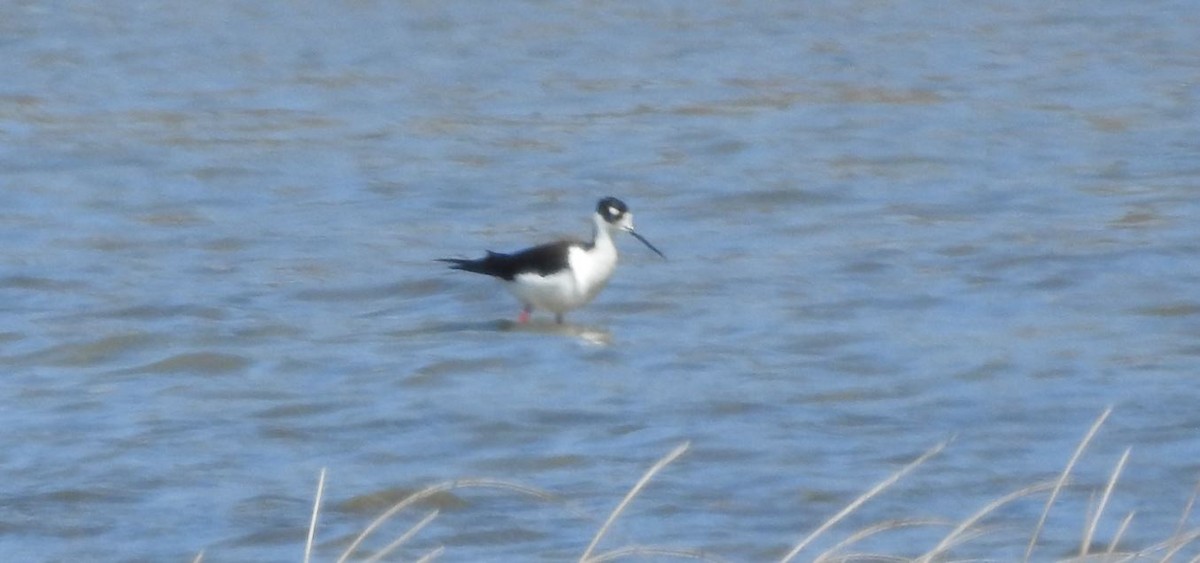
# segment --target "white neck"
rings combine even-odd
[[[599,214],[593,214],[594,229],[592,242],[594,246],[609,245],[613,245],[611,233],[611,225],[605,221]]]
[[[612,236],[613,227],[597,214],[594,217],[594,230],[591,248],[586,250],[578,248],[574,249],[569,259],[574,275],[575,286],[579,294],[580,303],[589,303],[605,285],[613,273],[619,257]]]

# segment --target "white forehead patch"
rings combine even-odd
[[[608,209],[608,214],[611,216],[615,217],[620,215],[621,214],[620,210],[613,206],[609,206]]]

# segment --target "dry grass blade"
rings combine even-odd
[[[1178,538],[1175,544],[1170,547],[1169,551],[1164,554],[1162,561],[1167,561],[1189,544],[1200,538],[1200,530],[1195,530]],[[1192,563],[1200,561],[1200,555],[1191,560]]]
[[[1175,534],[1169,539],[1144,549],[1138,552],[1131,553],[1120,559],[1116,560],[1119,563],[1123,563],[1127,561],[1136,561],[1150,559],[1150,554],[1161,551],[1164,552],[1163,556],[1156,560],[1160,563],[1167,563],[1180,551],[1192,542],[1200,538],[1200,529],[1181,534]],[[1200,555],[1190,560],[1193,563],[1200,561]]]
[[[856,543],[876,534],[895,529],[920,526],[948,526],[949,522],[942,520],[889,520],[872,525],[862,529],[831,547],[814,559],[814,563],[822,563],[830,560],[837,553]]]
[[[1173,545],[1175,540],[1184,535],[1184,531],[1193,510],[1198,494],[1200,494],[1200,482],[1194,488],[1190,496],[1181,513],[1180,518],[1176,525],[1171,537],[1165,542],[1169,545]],[[1161,563],[1169,563],[1170,556],[1162,558]]]
[[[318,487],[315,497],[304,553],[304,563],[309,563],[311,558],[312,548],[314,542],[320,507],[323,495],[326,475],[326,468],[322,468],[319,475]]]
[[[722,561],[719,559],[715,559],[699,551],[687,550],[681,550],[651,546],[628,546],[592,557],[587,561],[596,563],[610,561],[626,557],[640,556],[659,557],[671,557],[683,559],[691,559],[707,561]]]
[[[1112,555],[1116,553],[1116,548],[1123,536],[1136,513],[1136,511],[1131,511],[1122,521],[1117,530],[1112,540],[1106,553],[1108,555]]]
[[[369,524],[344,551],[336,563],[345,563],[363,541],[376,529],[395,514],[419,501],[439,493],[459,488],[489,488],[513,491],[545,500],[555,498],[549,493],[541,490],[510,482],[486,479],[460,480],[448,481],[427,487],[413,494],[394,505]]]
[[[893,484],[917,467],[944,449],[949,442],[943,442],[936,445],[908,464],[858,497],[841,511],[828,520],[802,540],[782,559],[780,563],[786,563],[791,560],[810,543],[828,529],[851,513],[868,500]]]
[[[620,514],[632,500],[657,472],[683,454],[690,446],[690,442],[685,442],[678,446],[652,466],[635,485],[613,511],[608,518],[594,536],[588,547],[580,558],[580,562],[588,561],[594,549]]]
[[[868,562],[873,563],[911,563],[911,559],[904,557],[873,553],[851,553],[840,557],[839,559],[833,560],[833,563],[845,563],[849,562],[862,563]]]
[[[407,531],[394,541],[383,548],[371,557],[365,560],[364,563],[375,563],[402,545],[414,536],[436,518],[440,512],[439,510],[433,510],[423,519],[411,527]]]
[[[1049,512],[1062,488],[1066,483],[1073,468],[1090,442],[1108,417],[1112,413],[1113,407],[1109,406],[1100,415],[1080,442],[1061,474],[1044,507],[1027,546],[1023,561],[1028,563],[1048,517]]]
[[[916,560],[920,563],[927,563],[951,548],[960,538],[964,534],[990,513],[1003,506],[1017,499],[1052,488],[1053,483],[1040,483],[1020,489],[989,503],[956,526],[942,541],[929,552]]]
[[[201,563],[203,560],[204,554],[204,550],[201,550],[196,556],[193,560],[192,563]]]
[[[1086,556],[1091,544],[1096,529],[1120,474],[1129,457],[1132,449],[1127,447],[1117,464],[1112,473],[1097,507],[1093,514],[1090,522],[1085,531],[1080,547],[1079,555],[1081,558]]]
[[[426,554],[416,561],[416,563],[426,563],[433,560],[442,555],[445,550],[445,546],[440,546]]]

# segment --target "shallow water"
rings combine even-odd
[[[1099,546],[1111,540],[1125,514],[1136,511],[1120,547],[1142,550],[1170,537],[1200,474],[1200,415],[1194,395],[1200,328],[1199,14],[1187,2],[1094,2],[1081,9],[1038,2],[916,3],[406,3],[218,2],[149,7],[133,2],[12,3],[0,9],[0,224],[6,247],[1,275],[0,550],[9,560],[119,560],[300,561],[319,470],[329,468],[316,559],[331,560],[380,512],[419,488],[452,479],[489,478],[548,490],[551,501],[506,489],[462,489],[443,494],[380,531],[362,551],[379,549],[434,507],[441,515],[396,554],[409,560],[441,545],[448,561],[577,559],[609,512],[653,461],[687,440],[691,449],[657,476],[610,531],[600,550],[638,543],[686,548],[733,561],[775,559],[858,495],[943,439],[950,446],[822,537],[797,560],[808,560],[858,529],[894,518],[965,519],[991,501],[1056,475],[1102,409],[1115,407],[1052,513],[1035,560],[1076,551],[1094,491],[1101,490],[1126,447],[1133,447],[1095,536]],[[517,304],[491,281],[447,270],[433,258],[512,249],[561,235],[585,236],[595,199],[611,193],[630,203],[641,232],[671,258],[665,262],[628,237],[617,276],[594,305],[569,315],[570,326],[513,327]],[[1046,499],[1044,492],[1006,505],[984,521],[986,533],[953,550],[953,557],[1019,558]],[[889,531],[855,549],[895,555],[920,555],[949,531],[935,527]]]

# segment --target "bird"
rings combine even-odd
[[[557,324],[563,324],[565,313],[590,303],[605,286],[615,270],[618,260],[618,254],[613,238],[616,233],[625,232],[637,239],[665,260],[666,256],[634,229],[633,216],[626,203],[612,196],[599,199],[592,217],[594,228],[591,241],[563,240],[547,243],[510,253],[487,252],[481,259],[440,258],[436,260],[451,264],[450,268],[494,277],[502,280],[505,286],[523,305],[517,323],[522,324],[528,323],[534,310],[545,310],[553,313]]]

